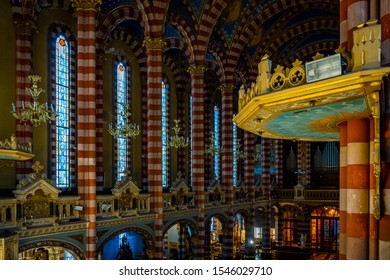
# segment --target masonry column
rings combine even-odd
[[[283,188],[283,140],[281,139],[275,139],[275,153],[274,157],[275,163],[275,172],[276,188]]]
[[[363,259],[368,259],[368,242],[369,226],[368,219],[369,215],[368,208],[369,203],[368,199],[369,181],[369,119],[353,119],[347,121],[347,189],[346,222],[346,259],[350,260]]]
[[[346,121],[339,126],[340,128],[340,168],[339,183],[340,187],[339,196],[339,209],[340,213],[339,222],[340,226],[339,231],[340,229],[339,238],[339,260],[346,260],[346,224],[347,224],[346,220],[347,216],[346,217],[347,209],[347,126]]]
[[[262,259],[270,259],[271,247],[270,233],[271,213],[271,207],[270,184],[270,139],[265,138],[261,138],[262,144],[262,182],[264,198],[267,200],[266,210],[264,214],[264,228],[262,240]]]
[[[348,47],[348,33],[347,29],[348,29],[347,7],[348,5],[347,0],[340,0],[340,46],[346,48]]]
[[[151,196],[150,199],[151,212],[156,213],[155,230],[155,259],[163,259],[163,201],[162,178],[162,172],[161,168],[162,164],[162,105],[161,101],[162,95],[162,50],[165,45],[164,38],[147,38],[144,42],[147,52],[147,129],[148,141],[147,145],[148,171],[148,190]]]
[[[375,217],[375,196],[376,192],[375,188],[374,157],[375,150],[374,152],[375,130],[375,123],[374,118],[370,118],[370,155],[369,159],[370,167],[369,193],[369,260],[378,260],[378,221]]]
[[[222,98],[222,110],[221,114],[222,132],[221,136],[222,142],[222,185],[225,192],[226,204],[230,206],[228,215],[229,217],[228,226],[229,230],[224,235],[224,250],[226,259],[232,259],[233,257],[234,238],[233,234],[234,222],[234,203],[233,180],[233,137],[232,133],[233,129],[233,94],[234,84],[222,84],[220,87]]]
[[[29,20],[15,19],[16,41],[16,61],[15,59],[16,67],[16,111],[22,110],[23,104],[27,104],[27,102],[32,102],[32,97],[26,92],[26,88],[30,88],[31,84],[28,76],[32,74],[32,48],[33,34],[37,31],[35,25],[32,21]],[[18,142],[23,144],[32,143],[33,134],[31,122],[23,123],[16,119],[16,131],[15,135]],[[28,174],[32,172],[31,166],[33,161],[29,160],[29,161],[16,163],[16,177],[17,181],[21,180]]]
[[[381,34],[382,41],[381,46],[381,52],[382,56],[381,57],[382,66],[390,66],[390,1],[386,0],[380,0],[380,12]]]
[[[369,5],[368,0],[347,0],[347,33],[348,43],[347,50],[349,51],[352,49],[353,45],[353,31],[357,29],[357,25],[368,22],[368,9]]]
[[[222,129],[222,133],[221,137],[222,141],[222,184],[225,191],[226,202],[229,206],[234,204],[233,181],[233,134],[232,136],[233,124],[232,120],[233,118],[233,94],[232,94],[234,86],[233,84],[222,84],[220,88],[222,96],[222,112],[221,117]]]
[[[194,259],[204,259],[205,227],[205,197],[204,190],[205,186],[204,181],[204,105],[204,77],[205,65],[196,65],[190,67],[188,70],[191,76],[192,102],[192,120],[191,161],[192,186],[195,193],[195,206],[199,208],[198,225],[198,241],[194,253]]]
[[[104,54],[98,54],[96,62],[96,187],[97,191],[103,191],[104,185],[104,176],[103,153],[103,67],[106,61]]]
[[[245,249],[245,259],[255,259],[254,240],[254,215],[255,211],[254,206],[255,197],[254,186],[255,182],[254,181],[254,135],[248,131],[244,131],[244,153],[246,156],[244,160],[244,182],[246,189],[248,193],[248,201],[251,205],[249,211],[250,211],[249,222],[246,223],[247,229],[246,228]]]
[[[78,77],[77,82],[77,108],[78,112],[77,117],[77,140],[78,172],[77,177],[78,191],[80,198],[80,202],[83,207],[80,217],[88,221],[88,226],[86,238],[86,259],[96,259],[96,208],[96,10],[102,1],[98,0],[85,1],[79,0],[72,0],[73,5],[77,11],[77,42],[78,46],[77,59],[77,73]]]
[[[382,166],[381,173],[381,180],[383,183],[381,191],[381,217],[379,223],[379,231],[378,258],[381,260],[390,260],[390,99],[389,78],[388,76],[384,83],[385,93],[384,91],[385,99],[385,109],[381,117],[382,129],[383,130],[381,139],[382,143],[381,148],[381,162]]]

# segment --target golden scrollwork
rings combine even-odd
[[[304,69],[302,61],[299,61],[298,59],[292,64],[293,66],[293,68],[291,69],[287,69],[287,76],[288,84],[291,86],[297,86],[303,84],[305,80],[306,75],[305,74],[305,69]]]
[[[144,47],[148,50],[161,50],[166,46],[166,42],[165,42],[164,38],[158,37],[160,38],[145,38],[143,42],[143,47]]]
[[[222,92],[232,92],[234,89],[234,84],[222,84],[217,88]]]
[[[379,92],[372,92],[366,95],[367,103],[371,114],[374,120],[374,144],[372,154],[373,152],[373,162],[375,182],[374,210],[374,215],[377,220],[381,219],[380,218],[381,207],[380,202],[380,176],[381,172],[380,157],[380,101]]]
[[[77,9],[90,9],[99,10],[102,3],[102,0],[71,0],[72,6]]]
[[[26,201],[23,206],[24,212],[25,215],[29,217],[38,218],[42,218],[49,217],[50,215],[50,204],[48,196],[47,196],[40,190],[39,190],[33,195],[31,195],[27,197]]]
[[[271,78],[270,83],[271,88],[275,91],[283,89],[286,83],[286,77],[284,73],[285,72],[281,70],[284,68],[279,65],[280,67],[280,71],[278,70],[273,74]]]
[[[206,69],[207,68],[203,65],[192,65],[188,67],[187,72],[191,74],[199,75],[203,75]]]

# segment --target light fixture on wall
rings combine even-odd
[[[22,101],[22,108],[17,110],[14,104],[12,104],[12,110],[11,112],[14,117],[19,120],[23,123],[29,122],[35,127],[39,126],[42,123],[50,122],[56,120],[57,115],[52,105],[49,110],[47,103],[39,104],[38,100],[39,96],[44,90],[37,85],[41,81],[41,77],[37,75],[30,75],[27,77],[31,80],[32,84],[31,88],[26,88],[27,92],[32,96],[32,102],[26,102]]]
[[[212,155],[217,154],[221,152],[221,148],[216,146],[215,144],[214,133],[212,132],[211,131],[210,142],[208,142],[212,144],[206,145],[205,154],[207,154]]]
[[[127,122],[127,121],[131,115],[130,111],[129,104],[124,104],[123,106],[123,110],[118,111],[120,112],[118,117],[119,121],[117,124],[111,123],[109,125],[108,132],[115,138],[121,137],[128,138],[133,138],[133,139],[140,134],[140,128],[138,124],[130,123]]]
[[[181,129],[179,126],[180,120],[176,119],[173,121],[175,122],[175,126],[171,129],[174,131],[174,135],[169,138],[168,143],[169,147],[177,149],[183,148],[188,146],[189,143],[188,138],[182,137],[184,136],[179,136],[179,133]]]

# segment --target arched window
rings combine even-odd
[[[168,142],[168,133],[169,135],[168,127],[169,121],[168,102],[168,98],[169,94],[167,86],[167,85],[163,80],[162,85],[162,96],[161,101],[162,105],[162,185],[163,189],[168,188],[169,186],[169,174],[168,167],[169,169],[168,152],[169,152],[167,144]]]
[[[75,186],[76,152],[75,121],[76,104],[75,97],[75,41],[68,30],[66,28],[55,26],[50,34],[50,45],[51,49],[50,56],[50,103],[55,107],[57,114],[57,120],[50,125],[49,140],[52,153],[50,159],[51,178],[55,178],[57,188],[69,188]]]
[[[125,113],[127,112],[129,104],[128,91],[128,68],[123,61],[116,61],[115,66],[115,94],[116,98],[115,107],[115,118],[117,127],[123,127],[129,120],[125,118]],[[126,176],[126,172],[129,168],[128,160],[129,156],[129,139],[120,135],[116,139],[115,148],[116,146],[116,155],[115,166],[116,180],[119,181]]]
[[[214,141],[213,146],[217,148],[221,147],[220,146],[220,111],[218,106],[214,106],[213,119],[213,127]],[[214,176],[215,180],[219,180],[220,168],[220,161],[219,152],[214,152],[213,158],[214,170]]]
[[[234,121],[233,124],[232,132],[233,148],[233,187],[237,187],[238,167],[237,147],[237,125]]]

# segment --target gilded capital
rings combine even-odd
[[[100,7],[102,3],[102,0],[71,0],[72,6],[77,9],[91,9],[98,10]]]
[[[143,44],[144,48],[145,46],[147,50],[161,50],[165,47],[166,43],[164,39],[160,37],[158,38],[145,38]]]
[[[34,22],[29,20],[25,21],[15,20],[14,23],[16,32],[19,33],[28,34],[33,35],[38,33],[37,27],[36,26]]]
[[[206,69],[207,68],[203,65],[193,65],[191,66],[187,69],[187,72],[191,74],[203,75]]]
[[[222,92],[232,92],[234,89],[234,84],[222,84],[217,88]]]

